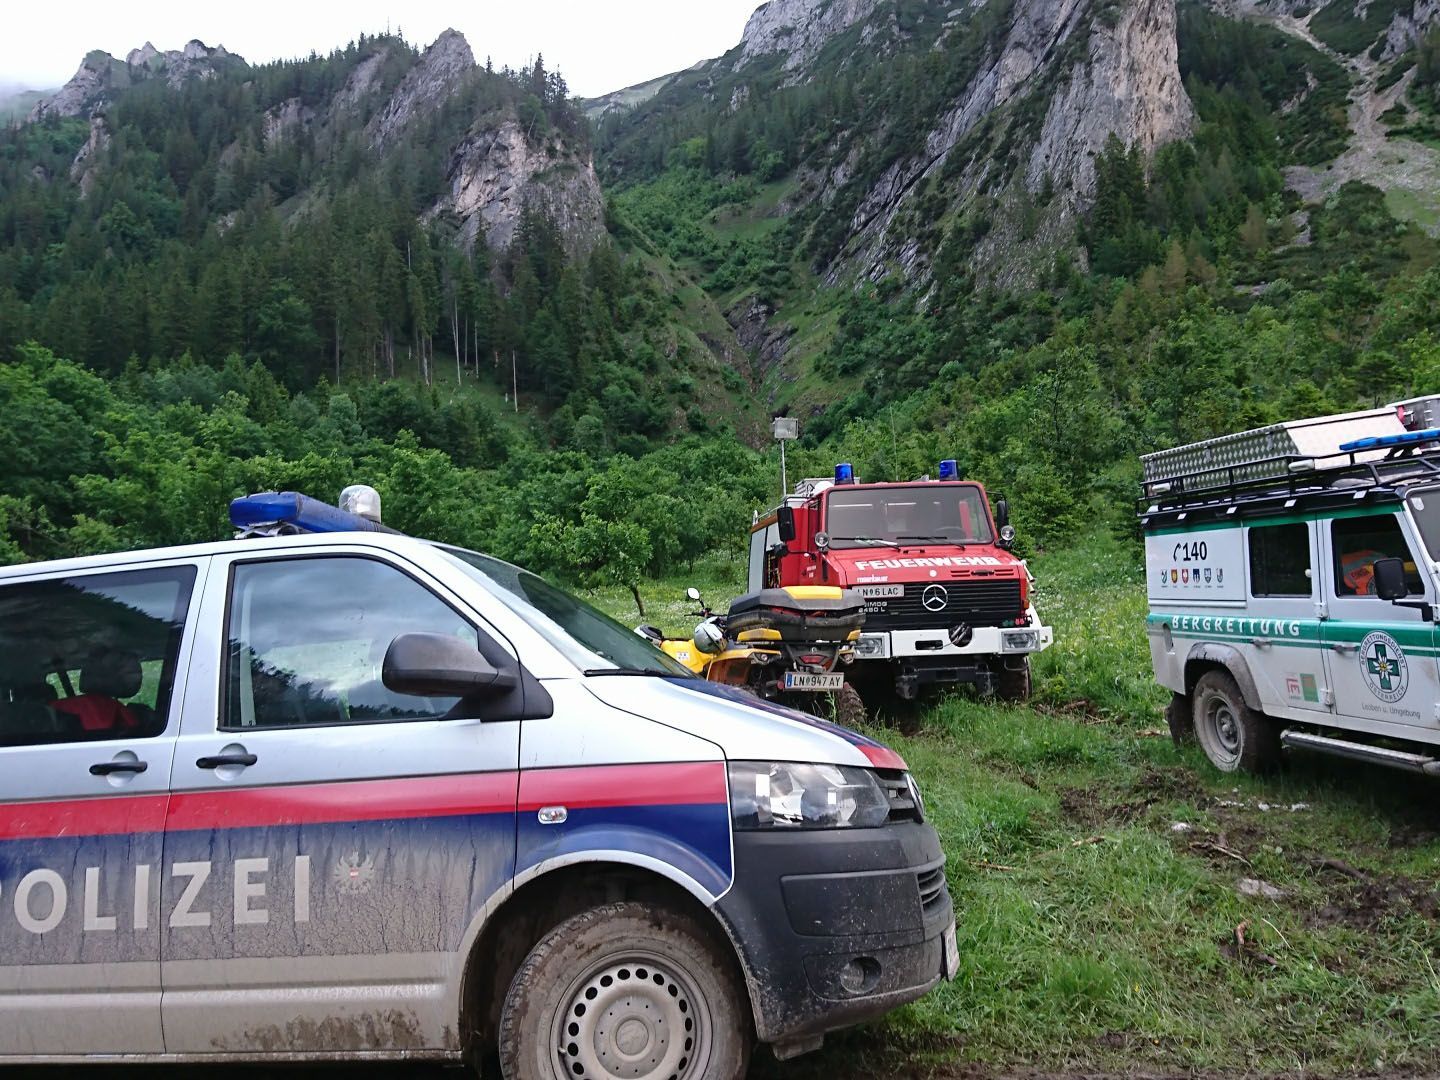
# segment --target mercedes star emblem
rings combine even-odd
[[[948,591],[943,585],[933,584],[926,588],[922,596],[922,605],[927,611],[936,612],[943,610],[948,605]]]

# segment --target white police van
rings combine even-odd
[[[1192,735],[1220,770],[1261,770],[1277,762],[1283,747],[1339,755],[1440,776],[1440,644],[1434,616],[1440,585],[1440,396],[1378,409],[1279,424],[1146,456],[1142,508],[1149,599],[1148,634],[1155,676],[1174,693],[1168,719],[1177,741]]]
[[[959,963],[941,848],[903,760],[871,739],[696,679],[634,634],[538,577],[486,556],[399,535],[379,525],[375,493],[350,489],[345,510],[284,493],[236,500],[231,515],[243,538],[200,546],[118,554],[0,569],[0,1062],[420,1059],[498,1061],[506,1078],[740,1078],[755,1039],[788,1056],[818,1046],[824,1034],[921,997]]]

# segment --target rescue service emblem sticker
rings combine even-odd
[[[1387,703],[1394,703],[1404,697],[1408,688],[1408,664],[1402,649],[1393,637],[1381,631],[1371,633],[1364,638],[1359,651],[1359,660],[1362,676],[1371,692],[1379,699]]]

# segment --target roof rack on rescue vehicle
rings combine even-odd
[[[1186,445],[1142,457],[1144,476],[1137,510],[1146,524],[1154,517],[1208,510],[1227,516],[1257,510],[1277,500],[1348,501],[1363,498],[1398,498],[1397,487],[1440,477],[1440,395],[1367,411],[1284,423]]]

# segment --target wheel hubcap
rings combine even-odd
[[[605,960],[572,984],[564,1010],[557,1015],[553,1041],[556,1075],[585,1080],[681,1080],[700,1075],[709,1051],[709,1023],[703,1001],[687,976],[654,957],[630,957],[623,961]]]
[[[1233,754],[1238,752],[1240,745],[1240,735],[1238,717],[1228,703],[1220,699],[1211,704],[1211,723],[1220,746],[1228,753]]]

